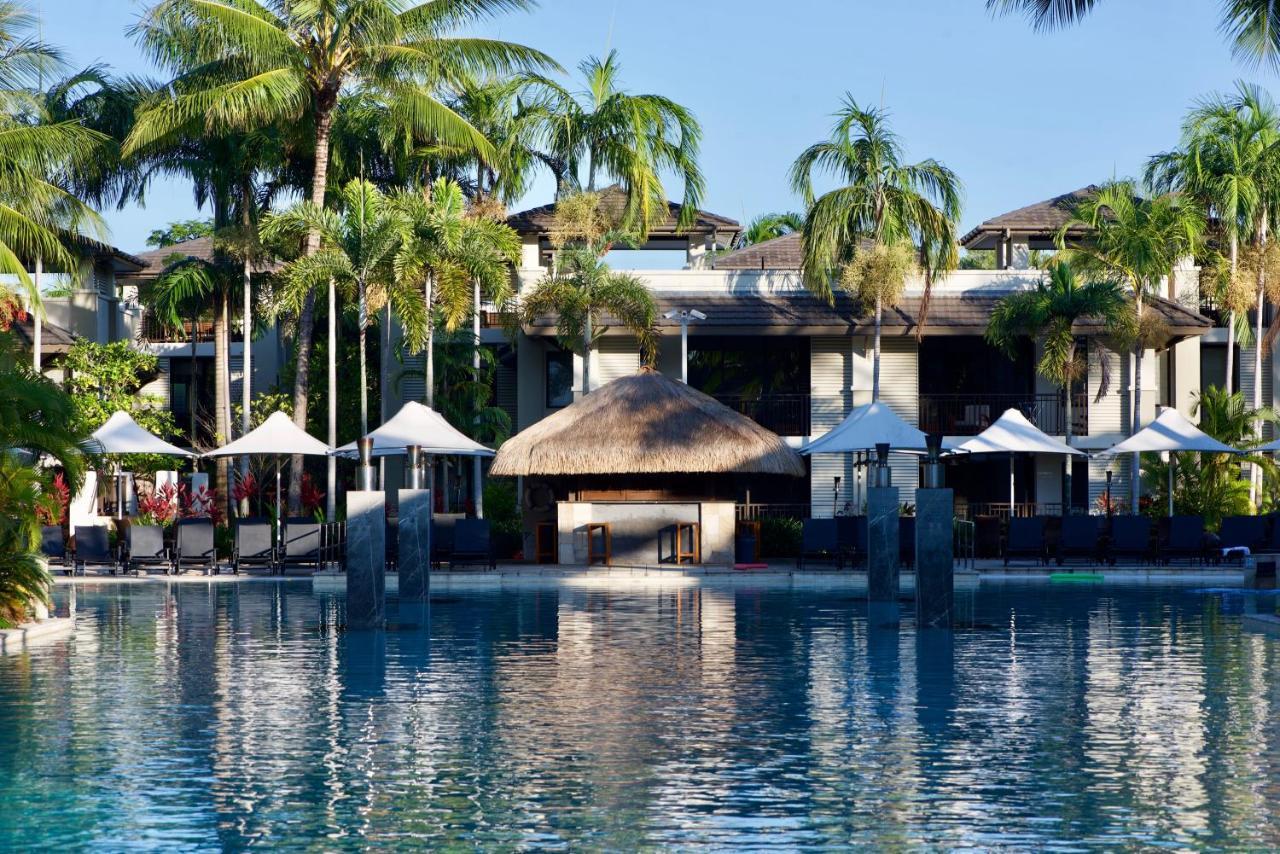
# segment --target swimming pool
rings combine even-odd
[[[414,844],[632,849],[657,846],[1043,846],[1110,843],[1273,847],[1280,843],[1279,640],[1240,628],[1241,596],[1174,588],[983,585],[971,601],[972,628],[917,634],[908,613],[897,626],[868,620],[866,601],[844,591],[699,587],[616,590],[554,585],[436,595],[427,607],[390,608],[386,632],[342,632],[342,596],[316,595],[302,583],[127,585],[78,588],[76,636],[20,656],[0,657],[0,850],[34,847],[240,848],[251,844],[336,849]]]

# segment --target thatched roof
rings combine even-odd
[[[497,476],[706,473],[750,473],[804,476],[802,459],[780,437],[703,393],[652,370],[643,368],[639,373],[613,381],[507,440],[500,448],[489,473]]]

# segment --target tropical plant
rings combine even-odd
[[[1223,4],[1221,30],[1231,42],[1233,55],[1251,65],[1265,65],[1274,69],[1280,66],[1280,28],[1277,24],[1277,12],[1274,0],[1229,0]],[[1024,14],[1037,30],[1050,30],[1073,25],[1092,11],[1097,4],[1097,0],[987,0],[987,8],[999,14]]]
[[[420,303],[416,299],[404,300],[404,289],[393,288],[393,260],[407,227],[404,216],[373,183],[355,178],[340,193],[337,210],[318,208],[306,201],[284,212],[268,215],[261,226],[264,239],[271,241],[300,237],[314,231],[321,235],[320,247],[314,254],[304,255],[286,264],[278,276],[283,285],[279,292],[280,305],[296,314],[307,298],[332,282],[356,306],[360,365],[359,390],[361,435],[368,432],[368,397],[367,334],[371,315],[388,301],[405,303],[394,307],[402,317],[420,312]]]
[[[1269,97],[1258,88],[1240,82],[1233,95],[1216,95],[1195,106],[1183,123],[1181,148],[1153,157],[1147,167],[1146,180],[1160,191],[1182,191],[1201,202],[1216,233],[1224,237],[1228,247],[1228,266],[1218,279],[1215,296],[1229,313],[1225,388],[1232,389],[1237,315],[1243,314],[1255,301],[1258,309],[1258,332],[1253,338],[1260,341],[1262,308],[1267,279],[1264,266],[1258,266],[1250,282],[1240,269],[1240,241],[1252,238],[1257,252],[1265,253],[1272,208],[1276,207],[1280,183],[1280,117]],[[1254,408],[1261,406],[1260,395],[1255,395]],[[1255,370],[1260,371],[1260,350]]]
[[[1048,281],[1040,280],[1034,289],[1016,292],[1000,299],[992,310],[985,334],[987,341],[1013,359],[1016,355],[1017,344],[1026,337],[1043,339],[1042,357],[1036,367],[1039,373],[1063,389],[1065,402],[1066,436],[1069,444],[1073,428],[1073,385],[1087,374],[1087,360],[1080,358],[1077,327],[1082,321],[1091,320],[1100,325],[1104,334],[1114,339],[1124,340],[1132,334],[1132,316],[1127,295],[1116,282],[1101,280],[1079,285],[1069,263],[1057,262],[1049,267]],[[1064,493],[1069,502],[1071,494],[1071,471],[1068,463],[1064,477]],[[1100,399],[1106,392],[1105,381],[1097,393]],[[1102,365],[1109,364],[1103,355]]]
[[[957,266],[956,230],[960,211],[961,183],[951,170],[932,159],[905,165],[901,143],[889,126],[886,110],[862,107],[847,93],[829,139],[811,145],[793,163],[790,175],[793,188],[802,195],[807,209],[802,235],[804,281],[810,290],[833,305],[835,284],[874,306],[875,327],[872,398],[878,401],[883,306],[896,303],[917,263],[924,273],[925,284],[917,330],[922,335],[933,277]],[[833,174],[842,185],[817,197],[813,178],[821,174]]]
[[[1076,272],[1087,277],[1115,278],[1131,289],[1134,295],[1134,359],[1132,433],[1141,428],[1141,371],[1144,350],[1158,342],[1161,332],[1157,318],[1147,319],[1143,309],[1147,297],[1156,293],[1160,282],[1185,257],[1195,255],[1200,249],[1205,226],[1204,214],[1191,199],[1181,194],[1167,193],[1148,198],[1140,197],[1135,183],[1123,180],[1110,182],[1076,203],[1056,236],[1064,260],[1069,261]],[[1130,506],[1137,506],[1140,492],[1139,470],[1135,464],[1131,469]],[[1067,246],[1067,233],[1082,226],[1090,231],[1090,239]]]
[[[128,152],[195,120],[212,132],[310,126],[312,166],[306,198],[316,210],[324,208],[333,120],[342,93],[364,89],[378,92],[396,121],[418,136],[491,154],[493,149],[480,133],[436,97],[436,86],[464,74],[558,67],[544,53],[506,41],[452,35],[458,30],[503,11],[528,8],[529,0],[475,0],[405,4],[391,0],[338,0],[322,3],[251,0],[163,0],[146,13],[134,30],[148,54],[174,71],[174,97],[155,102],[140,118],[124,149]],[[304,300],[298,318],[293,418],[300,427],[306,425],[315,299],[314,291]],[[303,255],[319,250],[321,235],[313,230],[305,236]],[[291,471],[291,497],[300,491],[301,465]]]
[[[1250,497],[1250,481],[1241,477],[1241,463],[1249,463],[1273,481],[1280,472],[1273,460],[1262,453],[1249,453],[1241,455],[1182,452],[1172,454],[1172,462],[1167,464],[1153,454],[1143,455],[1144,472],[1153,484],[1167,484],[1172,463],[1174,489],[1173,500],[1175,513],[1204,516],[1207,526],[1216,529],[1224,516],[1252,514],[1258,509]],[[1248,406],[1242,393],[1233,393],[1211,386],[1204,389],[1195,404],[1201,430],[1216,439],[1237,448],[1247,449],[1259,446],[1254,424],[1258,422],[1277,423],[1277,414],[1270,406],[1256,409]],[[1152,512],[1165,511],[1166,502],[1153,501]]]
[[[167,247],[182,242],[198,238],[212,236],[214,229],[212,218],[196,218],[171,222],[162,229],[153,229],[146,240],[146,245],[159,248]]]
[[[692,226],[705,190],[705,180],[697,160],[702,128],[689,110],[669,98],[655,94],[630,94],[620,87],[621,66],[615,50],[602,59],[590,56],[578,66],[586,87],[577,94],[556,90],[545,106],[547,117],[538,156],[555,175],[558,200],[580,193],[594,193],[601,176],[618,182],[626,195],[626,205],[618,226],[643,237],[650,227],[669,216],[667,193],[662,184],[663,172],[676,173],[683,185],[679,227]]]
[[[804,215],[796,212],[765,213],[752,220],[749,224],[738,236],[734,242],[734,249],[743,248],[793,233],[802,231],[804,223]]]
[[[603,222],[599,194],[587,193],[558,202],[553,241],[558,246],[552,268],[528,292],[521,295],[518,320],[526,325],[545,315],[555,315],[560,346],[576,353],[583,358],[583,395],[591,392],[590,356],[596,344],[609,328],[602,322],[606,316],[615,318],[636,337],[643,362],[651,365],[656,357],[656,302],[642,279],[630,273],[611,270],[602,258],[619,242],[626,246],[635,238]]]
[[[8,334],[0,336],[0,625],[19,623],[25,620],[32,602],[48,602],[49,576],[37,554],[42,515],[61,512],[62,491],[54,480],[56,473],[53,468],[34,464],[43,458],[62,468],[64,484],[70,489],[78,488],[84,475],[84,460],[78,446],[84,435],[75,428],[72,400],[50,380],[34,372],[19,356],[15,343]]]

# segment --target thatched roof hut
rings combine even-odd
[[[650,369],[642,369],[639,373],[613,381],[507,440],[500,448],[489,473],[499,476],[580,476],[626,474],[758,474],[803,477],[806,471],[800,456],[777,435],[699,391]]]

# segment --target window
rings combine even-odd
[[[547,408],[562,408],[573,403],[573,354],[569,351],[546,352],[546,368],[545,383]]]

